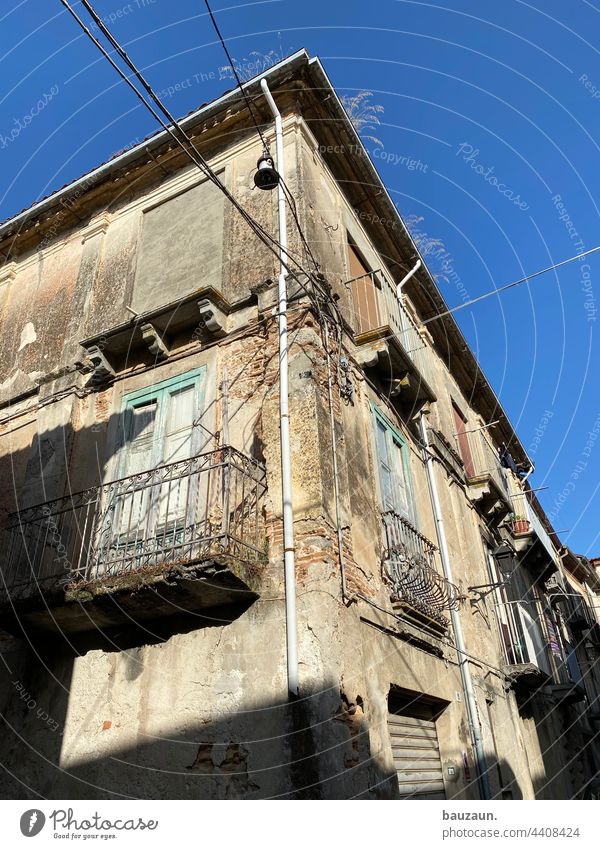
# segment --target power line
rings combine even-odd
[[[227,57],[240,90],[244,98],[256,129],[259,135],[263,145],[264,152],[268,153],[268,145],[263,135],[255,116],[251,101],[244,89],[233,60],[230,54],[224,39],[221,33],[212,10],[209,4],[208,0],[204,1],[215,30]]]
[[[158,97],[125,51],[96,12],[88,0],[80,0],[102,32],[139,81],[143,87],[166,117],[181,135],[199,160],[196,164],[226,195],[239,210],[253,229],[259,228],[262,233],[280,249],[279,243],[272,237],[237,203],[197,149],[191,139]],[[128,78],[121,71],[104,50],[99,42],[88,32],[95,43],[119,73],[129,82]],[[83,23],[73,11],[67,1],[66,5],[82,27]],[[168,130],[161,118],[152,112],[164,128]],[[194,156],[179,143],[194,162]],[[141,97],[142,102],[151,109],[150,105]],[[65,5],[64,0],[60,1]]]
[[[591,249],[533,273],[468,301],[462,304],[435,315],[423,321],[424,325],[465,308],[485,299],[510,289],[550,271],[554,270],[574,261],[600,250],[600,245]]]
[[[302,243],[317,273],[320,269],[320,265],[315,258],[313,253],[302,229],[297,212],[296,204],[292,194],[280,174],[279,176],[284,192],[298,231]]]
[[[252,120],[261,140],[265,154],[269,154],[269,147],[257,121],[252,103],[245,90],[225,41],[219,28],[209,3],[209,0],[205,0],[205,4],[218,37],[232,69],[239,89],[245,101]],[[295,201],[283,178],[279,175],[280,180],[296,225],[302,243],[317,273],[320,267],[313,254],[302,229],[297,213]]]
[[[173,126],[167,125],[151,104],[146,101],[141,92],[111,57],[101,43],[94,36],[67,0],[60,0],[84,32],[96,46],[111,65],[134,92],[138,98],[168,134],[192,161],[223,193],[234,206],[258,237],[279,260],[281,245],[242,207],[212,170],[191,139],[166,108],[120,45],[110,32],[87,0],[81,1],[97,25],[140,82],[144,88]],[[287,257],[309,280],[311,277],[289,251],[285,251]],[[289,274],[293,274],[288,264],[282,262]],[[176,129],[183,138],[185,145],[174,131]],[[298,281],[306,293],[311,296],[307,289]]]

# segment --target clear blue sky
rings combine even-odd
[[[411,0],[380,0],[376,3],[273,0],[253,3],[214,1],[215,12],[237,63],[251,71],[262,55],[288,54],[303,46],[321,57],[333,82],[343,96],[371,90],[370,103],[382,106],[379,126],[364,130],[382,143],[366,142],[399,210],[439,245],[430,263],[451,306],[599,243],[600,4],[579,0],[504,0],[500,3],[463,0],[422,3]],[[600,554],[600,393],[599,389],[600,255],[458,313],[457,319],[538,467],[531,484],[544,488],[539,497],[565,541],[579,553]],[[0,7],[0,218],[6,218],[154,130],[152,120],[56,0],[6,0]],[[180,87],[165,100],[175,114],[183,114],[232,86],[229,78],[218,70],[227,63],[200,0],[96,0],[95,6],[158,90]],[[33,119],[31,110],[43,95],[48,103]],[[402,156],[421,161],[411,171]]]

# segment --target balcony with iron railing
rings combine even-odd
[[[490,441],[486,431],[482,428],[467,434],[471,457],[465,467],[467,483],[471,497],[480,505],[482,512],[489,516],[496,514],[500,520],[513,509],[510,489],[507,477],[507,470],[502,466],[498,451]]]
[[[515,516],[519,517],[522,523],[516,526],[521,532],[516,532],[513,524],[513,534],[517,539],[517,548],[521,551],[526,551],[535,546],[535,551],[540,554],[542,559],[555,568],[558,564],[558,555],[550,536],[535,509],[527,490],[513,496],[513,509]]]
[[[380,271],[373,271],[351,280],[346,284],[351,294],[351,322],[354,332],[354,342],[361,351],[361,358],[366,367],[378,367],[390,383],[390,393],[408,401],[421,400],[436,400],[432,387],[431,370],[426,343],[402,296],[398,299],[395,285]]]
[[[445,613],[459,606],[459,590],[441,575],[436,567],[435,558],[437,548],[404,517],[394,511],[386,511],[383,515],[386,544],[383,566],[384,577],[391,590],[390,596],[394,610],[406,620],[439,636],[446,633],[449,623]]]
[[[178,610],[195,611],[245,602],[258,596],[260,564],[266,559],[266,536],[263,513],[263,498],[266,487],[264,466],[231,447],[224,447],[183,460],[167,464],[22,510],[10,516],[3,533],[3,558],[0,589],[0,626],[10,631],[15,622],[44,630],[78,631],[175,614]]]

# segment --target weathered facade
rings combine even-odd
[[[319,62],[300,52],[265,74],[283,116],[287,184],[312,258],[290,218],[290,252],[297,261],[289,278],[290,404],[301,698],[287,698],[278,398],[277,257],[257,239],[225,196],[161,133],[1,226],[0,249],[7,259],[0,271],[0,447],[3,544],[0,627],[3,631],[1,792],[4,797],[99,798],[481,798],[568,798],[596,793],[598,708],[596,571],[560,549],[527,480],[531,463],[451,316],[423,325],[445,305],[424,264],[397,295],[397,285],[416,264],[416,250]],[[242,100],[234,91],[184,119],[197,147],[239,203],[270,233],[277,235],[276,194],[254,189],[253,176],[261,147]],[[573,598],[587,592],[586,628],[574,631]],[[272,141],[268,112],[255,81],[248,86]],[[475,716],[467,712],[463,663],[474,682]],[[482,737],[486,780],[477,773],[473,735]],[[427,459],[441,506],[436,516]],[[464,633],[464,652],[456,649],[456,626]],[[440,554],[446,546],[452,582]]]

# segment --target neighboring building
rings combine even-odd
[[[419,255],[319,62],[300,51],[264,74],[283,115],[287,185],[295,200],[298,220],[321,271],[317,274],[291,217],[290,250],[309,274],[289,278],[290,402],[297,582],[300,699],[287,699],[278,400],[277,259],[255,236],[228,201],[161,132],[1,225],[0,453],[4,534],[0,626],[3,630],[1,792],[4,798],[120,798],[409,797],[478,799],[481,791],[472,739],[481,736],[489,794],[496,798],[567,798],[590,793],[599,765],[594,733],[598,626],[587,628],[584,645],[559,596],[581,574],[564,559],[528,481],[529,459],[451,315],[422,325],[446,306],[424,264],[406,283],[399,303],[395,287],[414,266]],[[253,178],[261,147],[243,101],[234,90],[183,120],[196,145],[236,198],[269,232],[277,235],[276,194],[254,189]],[[270,116],[256,80],[247,86],[272,143]],[[459,660],[472,678],[476,712],[470,718]],[[465,651],[457,653],[454,617],[464,636]],[[436,522],[431,482],[442,504]]]

